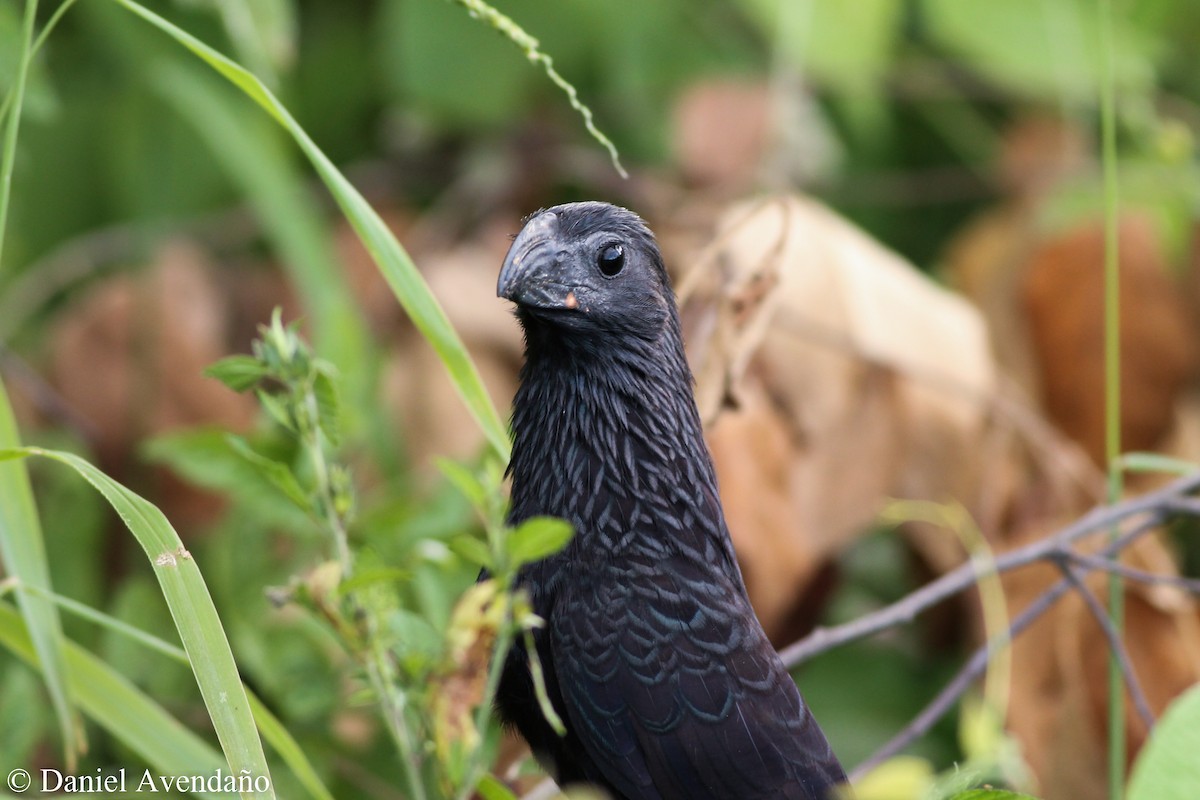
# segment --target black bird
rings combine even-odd
[[[728,533],[693,394],[673,291],[653,234],[637,214],[608,204],[589,202],[557,206],[534,214],[511,245],[499,277],[497,294],[514,302],[525,336],[525,361],[513,410],[512,499],[510,523],[537,515],[559,516],[573,523],[577,534],[563,552],[524,568],[518,577],[546,625],[534,634],[552,704],[568,728],[562,738],[548,725],[536,700],[524,648],[514,649],[503,669],[497,702],[501,718],[518,729],[560,784],[583,782],[599,785],[619,800],[826,798],[831,786],[845,781],[844,771],[765,634],[750,605]]]

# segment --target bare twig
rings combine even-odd
[[[907,725],[890,740],[852,770],[849,776],[852,782],[860,779],[873,768],[901,751],[911,743],[925,734],[944,714],[948,712],[974,681],[985,674],[993,648],[1005,645],[1049,609],[1069,588],[1068,582],[1063,578],[1043,594],[1013,619],[1008,633],[998,642],[985,643],[977,649],[959,671],[927,706]]]
[[[1151,572],[1126,565],[1112,559],[1089,555],[1072,551],[1064,555],[1073,563],[1093,569],[1121,576],[1130,580],[1149,585],[1163,585],[1177,588],[1190,593],[1200,595],[1200,580],[1181,576],[1163,574]]]
[[[1060,563],[1060,568],[1064,576],[1083,599],[1089,610],[1104,634],[1110,649],[1115,657],[1135,707],[1147,730],[1153,729],[1155,718],[1136,675],[1126,647],[1106,610],[1086,584],[1082,577],[1080,568],[1066,563]]]
[[[852,770],[851,780],[859,779],[876,766],[905,748],[928,731],[936,721],[949,711],[975,680],[986,672],[992,647],[1003,644],[1020,634],[1071,588],[1070,580],[1063,578],[1051,586],[1013,619],[1007,636],[1000,642],[989,642],[977,649],[959,671],[927,706],[908,724],[879,749]],[[1101,550],[1101,559],[1113,557],[1135,541],[1161,524],[1163,513],[1159,512],[1127,531]],[[1124,507],[1135,501],[1143,501],[1153,496],[1163,500],[1164,493],[1173,488],[1177,491],[1194,491],[1200,476],[1190,476],[1161,490],[1109,508],[1115,509]],[[1077,529],[1082,520],[1049,538],[1053,540]],[[1141,514],[1152,509],[1139,504]],[[1083,564],[1082,571],[1089,571],[1091,567]],[[1095,510],[1083,519],[1095,515]]]
[[[1047,537],[995,558],[995,569],[1002,573],[1038,562],[1053,561],[1069,550],[1070,545],[1090,535],[1106,530],[1140,515],[1151,514],[1152,525],[1160,524],[1164,517],[1177,513],[1200,516],[1200,502],[1186,496],[1200,488],[1200,472],[1180,479],[1161,489],[1109,506],[1097,507],[1070,525]],[[780,654],[786,666],[792,668],[821,653],[850,642],[911,621],[922,612],[945,599],[975,585],[976,577],[974,566],[968,562],[893,604],[846,624],[832,627],[819,627],[803,639],[782,650]]]

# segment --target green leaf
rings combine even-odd
[[[518,566],[540,560],[561,550],[570,540],[574,532],[571,524],[561,519],[550,517],[533,517],[523,522],[508,535],[506,542],[506,551],[514,566]]]
[[[508,434],[461,339],[409,256],[379,216],[362,196],[336,168],[265,85],[251,73],[176,26],[132,0],[113,0],[185,46],[269,113],[291,135],[314,166],[414,324],[434,349],[469,411],[479,424],[490,444],[504,461],[508,460],[511,448]]]
[[[486,800],[518,800],[517,795],[512,792],[509,788],[493,775],[489,774],[485,774],[479,781],[475,787],[477,792]]]
[[[978,72],[1006,89],[1051,101],[1094,101],[1100,88],[1101,40],[1098,4],[1090,0],[1059,0],[1048,4],[1043,0],[921,0],[920,12],[932,39]],[[1150,58],[1154,44],[1126,22],[1115,29],[1112,58],[1116,80],[1124,94],[1150,91],[1154,78],[1154,67]],[[1053,53],[1052,68],[1047,68],[1046,53]]]
[[[855,781],[854,788],[855,794],[865,797],[908,798],[927,798],[931,796],[931,789],[935,784],[935,773],[931,762],[927,759],[912,755],[900,755],[888,759],[875,767]],[[849,800],[847,792],[836,792],[830,796],[830,800]],[[939,793],[932,796],[943,798],[945,793]]]
[[[1037,800],[1033,796],[1026,794],[1004,790],[992,789],[974,789],[968,791],[959,793],[952,796],[947,800]]]
[[[534,642],[531,628],[526,628],[523,633],[531,676],[539,706],[545,720],[560,737],[566,735],[567,730],[563,722],[553,705],[548,693],[540,657]]]
[[[24,453],[46,457],[71,466],[107,499],[134,535],[150,560],[186,652],[202,696],[230,768],[235,774],[245,769],[249,775],[269,778],[269,771],[243,686],[223,628],[198,567],[161,511],[143,498],[110,478],[94,466],[74,454],[37,448],[23,448]],[[274,798],[273,788],[264,792],[253,792],[252,797]]]
[[[0,464],[0,554],[8,574],[18,579],[21,584],[47,592],[52,589],[44,541],[25,463],[9,461]],[[77,750],[83,743],[83,731],[72,715],[73,700],[64,676],[63,649],[65,640],[58,611],[50,601],[17,588],[20,608],[30,635],[57,720],[68,767],[74,765]],[[18,448],[20,444],[17,428],[3,383],[0,381],[0,448]],[[23,455],[17,449],[4,455]]]
[[[318,410],[318,423],[328,442],[335,447],[339,444],[341,438],[340,431],[340,407],[337,389],[331,374],[332,366],[322,362],[318,362],[319,366],[313,384],[313,390]]]
[[[1156,472],[1180,475],[1188,475],[1200,471],[1200,464],[1155,453],[1134,452],[1122,455],[1118,460],[1119,466],[1126,471],[1143,472]]]
[[[311,519],[306,509],[298,509],[292,500],[278,489],[259,468],[234,449],[227,432],[219,429],[202,428],[160,435],[142,445],[140,451],[143,456],[153,461],[164,463],[185,479],[196,485],[230,494],[239,504],[238,513],[251,515],[255,524],[297,530],[309,530]]]
[[[275,395],[260,389],[256,391],[256,397],[260,404],[276,422],[289,431],[296,432],[296,426],[291,414],[284,403]]]
[[[472,535],[464,534],[451,539],[448,545],[453,552],[470,562],[490,571],[494,571],[494,562],[491,552],[484,542]]]
[[[486,507],[488,492],[477,476],[461,464],[446,458],[438,458],[434,461],[438,469],[447,479],[469,502],[474,509],[481,510]]]
[[[441,653],[444,645],[443,638],[429,622],[419,615],[404,609],[394,609],[388,618],[391,631],[396,640],[395,649],[401,657],[413,656],[434,657]]]
[[[232,450],[254,466],[281,492],[299,508],[306,512],[311,511],[312,506],[309,496],[299,484],[293,472],[287,465],[267,457],[257,452],[240,436],[228,434],[226,438]]]
[[[369,567],[365,569],[358,568],[351,578],[341,580],[337,588],[337,593],[343,596],[350,593],[381,586],[395,585],[411,578],[410,573],[406,570],[395,567]]]
[[[312,796],[318,800],[332,800],[332,795],[321,781],[308,759],[292,735],[262,703],[254,693],[247,688],[247,695],[256,724],[263,736]],[[93,622],[184,665],[188,665],[188,657],[184,650],[124,621],[99,611],[65,596],[53,594],[48,598],[68,612]],[[213,763],[219,762],[219,757],[213,749],[207,748]],[[153,727],[155,722],[143,720],[143,724]],[[97,720],[107,727],[103,720]]]
[[[220,755],[189,728],[183,725],[121,675],[95,656],[76,644],[67,641],[64,652],[67,682],[83,711],[162,774],[177,775],[201,774],[214,771],[223,765]],[[28,664],[37,664],[37,657],[27,629],[18,615],[6,604],[0,604],[0,644]]]
[[[1200,708],[1200,684],[1196,684],[1173,701],[1157,724],[1134,765],[1128,791],[1127,800],[1195,800],[1200,782]]]
[[[235,355],[220,360],[204,369],[204,374],[209,377],[217,379],[235,392],[243,392],[253,387],[267,375],[267,367],[256,358],[246,355]]]
[[[904,4],[899,0],[815,0],[809,3],[780,4],[777,0],[741,0],[749,15],[767,36],[778,42],[782,53],[793,60],[825,85],[847,92],[865,92],[881,88],[882,81],[888,77],[903,30]]]
[[[291,0],[206,0],[220,15],[230,39],[244,63],[271,85],[277,85],[279,68],[290,66],[295,57],[296,13]]]
[[[247,695],[252,713],[259,731],[312,797],[318,800],[333,800],[333,796],[324,784],[299,744],[283,724],[270,711],[253,692],[247,689]]]

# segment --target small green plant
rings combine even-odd
[[[483,535],[463,533],[449,541],[450,550],[485,572],[456,600],[447,625],[439,629],[416,605],[405,602],[404,582],[410,573],[407,564],[373,564],[365,569],[352,541],[355,519],[354,489],[350,469],[336,459],[340,417],[334,365],[314,355],[293,325],[284,325],[277,309],[269,325],[262,326],[251,355],[232,356],[210,367],[207,373],[238,392],[253,391],[272,422],[294,438],[298,455],[289,463],[257,452],[245,438],[229,435],[228,443],[329,536],[337,558],[315,566],[274,598],[280,603],[298,603],[329,625],[366,679],[367,693],[378,708],[399,754],[411,798],[472,796],[485,776],[494,754],[486,741],[501,668],[516,639],[523,638],[545,715],[561,731],[562,726],[548,700],[531,632],[543,622],[533,613],[526,593],[515,587],[516,572],[524,565],[557,552],[571,539],[571,526],[560,520],[536,517],[511,530],[504,524],[503,468],[492,458],[477,473],[457,463],[441,461],[442,474],[467,498],[479,516]],[[491,781],[493,795],[502,786]]]

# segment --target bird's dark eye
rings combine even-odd
[[[625,256],[623,248],[620,244],[611,244],[606,246],[600,251],[597,262],[601,273],[607,277],[612,277],[618,274],[623,268],[625,261]]]

